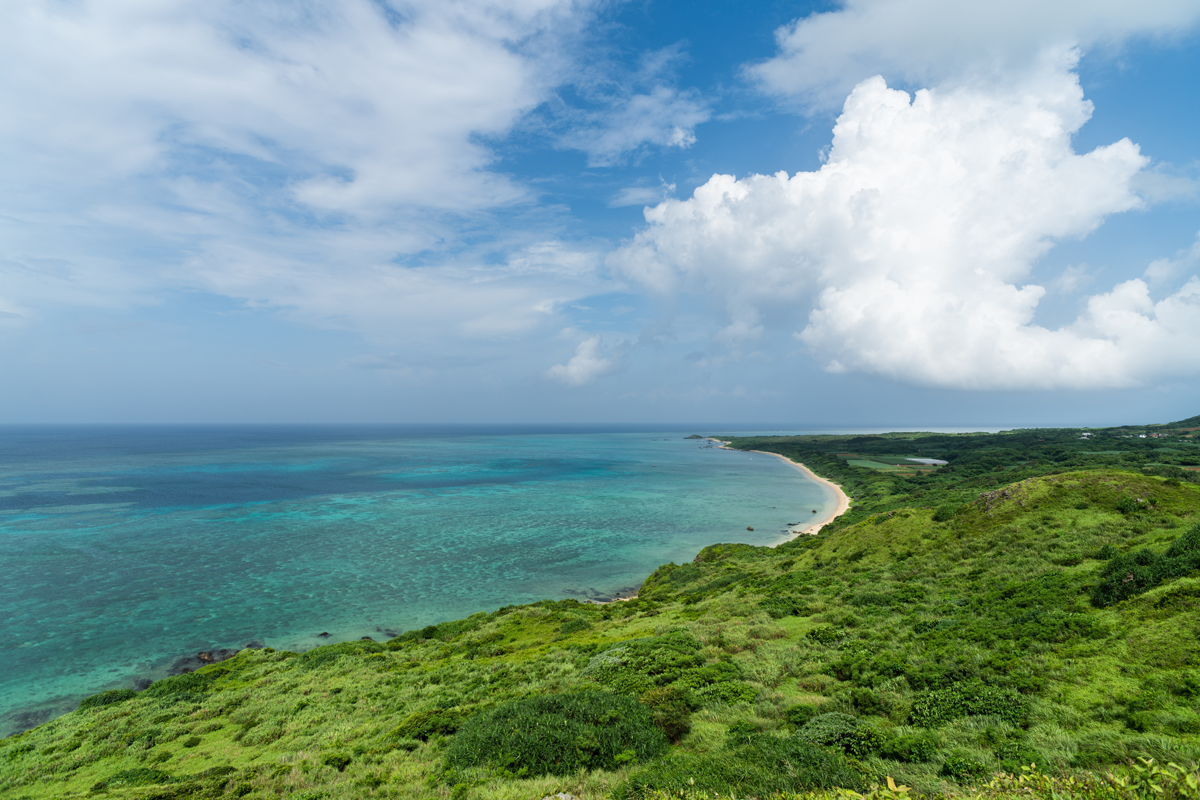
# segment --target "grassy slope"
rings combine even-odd
[[[738,545],[707,547],[693,564],[661,566],[648,581],[639,600],[600,607],[564,601],[501,609],[379,643],[334,644],[302,654],[247,650],[231,661],[162,683],[126,701],[72,713],[0,743],[0,795],[7,797],[172,797],[215,796],[536,798],[558,791],[602,798],[646,766],[521,780],[495,768],[443,773],[443,755],[454,725],[431,722],[419,712],[441,708],[470,714],[522,695],[592,688],[638,693],[652,683],[692,686],[691,730],[673,750],[701,755],[703,764],[741,764],[734,734],[789,736],[813,707],[855,715],[872,734],[851,748],[849,764],[872,780],[891,775],[925,793],[954,790],[944,764],[995,771],[1034,761],[1048,771],[1103,767],[1143,755],[1183,763],[1200,754],[1200,574],[1187,575],[1102,610],[1088,601],[1105,556],[1143,546],[1159,551],[1200,519],[1200,486],[1139,473],[1095,470],[1033,477],[995,491],[947,483],[941,495],[975,499],[941,523],[910,483],[890,483],[890,502],[877,493],[831,533],[770,549]],[[695,636],[695,667],[612,680],[586,669],[592,657],[625,640],[683,630]],[[1000,705],[954,719],[953,706],[982,686],[999,693]],[[1147,500],[1130,514],[1116,508],[1128,496]],[[875,476],[833,475],[870,489]],[[904,750],[923,735],[930,748]]]

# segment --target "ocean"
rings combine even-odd
[[[789,523],[825,516],[835,504],[831,493],[774,457],[719,449],[685,435],[736,432],[733,428],[441,426],[0,426],[0,621],[0,736],[67,712],[86,695],[164,676],[175,658],[214,648],[238,648],[250,643],[295,650],[368,635],[380,641],[400,632],[506,605],[549,599],[603,600],[635,589],[659,563],[690,561],[702,547],[717,542],[776,543]]]

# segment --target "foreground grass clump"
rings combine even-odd
[[[450,768],[462,770],[485,766],[518,776],[570,775],[582,769],[613,769],[623,764],[644,761],[663,754],[669,748],[666,736],[654,725],[654,718],[649,708],[626,697],[605,692],[588,691],[577,693],[535,696],[509,702],[472,718],[460,729],[447,750],[446,763]]]
[[[615,800],[642,800],[665,793],[707,793],[711,796],[740,797],[837,786],[852,789],[861,787],[864,778],[838,754],[814,744],[805,737],[797,735],[785,737],[755,734],[744,738],[735,746],[718,754],[676,753],[634,773],[614,794]]]
[[[77,711],[0,742],[0,797],[9,798],[452,798],[456,800],[530,800],[565,792],[581,798],[810,798],[816,800],[934,796],[1111,800],[1200,798],[1195,765],[1200,744],[1200,485],[1179,477],[1193,451],[1184,441],[1159,454],[1159,440],[1120,439],[1132,448],[1127,459],[1075,431],[971,436],[807,437],[743,444],[801,454],[847,484],[856,508],[816,537],[802,537],[772,549],[730,543],[708,546],[691,563],[658,567],[633,601],[600,606],[565,600],[504,608],[406,633],[388,642],[345,642],[299,654],[257,649],[137,692],[116,688],[87,699]],[[837,452],[899,459],[899,450],[949,461],[949,466],[907,474],[851,467]]]

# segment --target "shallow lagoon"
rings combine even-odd
[[[826,491],[774,457],[709,448],[678,430],[564,430],[463,427],[0,427],[0,619],[6,620],[0,683],[0,735],[68,709],[84,695],[162,674],[175,657],[214,647],[238,647],[255,640],[277,648],[301,649],[327,641],[389,634],[510,604],[553,598],[603,599],[637,586],[660,562],[690,560],[703,546],[719,541],[778,542],[786,525],[833,507]]]

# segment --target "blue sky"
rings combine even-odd
[[[818,426],[994,426],[1167,421],[1200,413],[1200,104],[1200,5],[1190,1],[962,3],[945,0],[855,0],[845,3],[590,2],[586,0],[261,2],[250,6],[231,0],[16,0],[0,8],[0,148],[0,422],[771,422]]]

